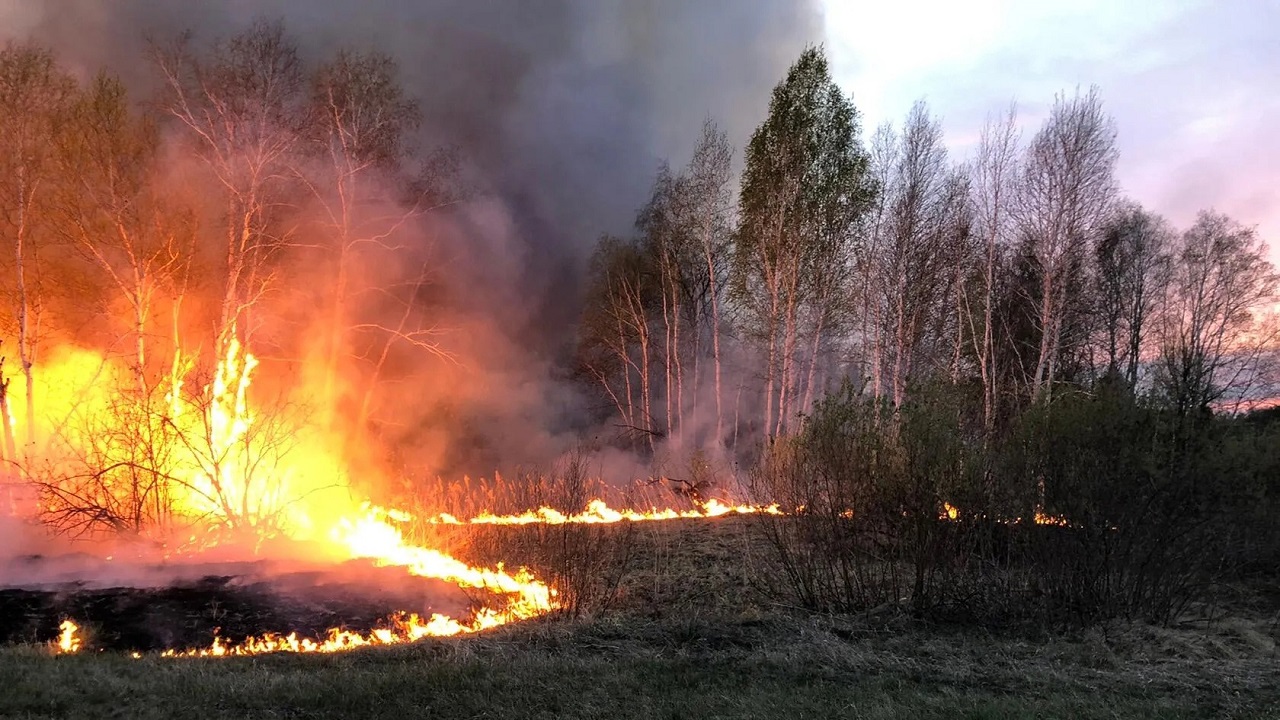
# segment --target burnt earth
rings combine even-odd
[[[302,637],[320,639],[333,627],[365,633],[384,624],[387,617],[398,612],[416,612],[425,617],[436,611],[456,617],[468,614],[468,599],[458,587],[439,581],[412,577],[397,568],[376,568],[360,563],[286,571],[249,563],[207,568],[218,572],[201,573],[201,567],[186,567],[166,584],[141,587],[76,581],[4,587],[5,577],[0,574],[0,645],[49,642],[58,636],[60,623],[67,618],[79,625],[84,649],[139,651],[209,647],[216,633],[234,645],[253,635],[296,632]],[[25,563],[41,564],[44,558],[24,558]]]

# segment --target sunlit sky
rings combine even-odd
[[[1127,194],[1182,227],[1192,221],[1197,210],[1211,207],[1257,228],[1270,245],[1272,259],[1280,264],[1280,40],[1280,0],[895,0],[891,3],[826,0],[827,46],[837,81],[851,94],[864,115],[867,132],[887,119],[899,124],[914,101],[923,98],[942,119],[954,158],[967,157],[986,116],[1017,100],[1026,137],[1035,131],[1057,92],[1097,84],[1119,129],[1119,176]]]

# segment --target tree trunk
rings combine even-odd
[[[716,444],[723,442],[722,380],[722,370],[720,344],[720,323],[718,294],[713,259],[709,250],[706,255],[711,297],[712,325],[711,331],[712,335],[714,386],[716,409]]]
[[[802,403],[801,411],[808,413],[812,406],[814,389],[816,381],[816,370],[818,363],[822,337],[827,313],[820,311],[814,331],[814,340],[811,350],[811,354],[807,376],[805,394]]]
[[[26,435],[25,440],[27,453],[33,452],[35,447],[35,401],[33,368],[34,364],[34,340],[30,322],[30,300],[27,290],[25,267],[25,247],[30,197],[34,195],[34,188],[28,193],[25,181],[25,168],[19,168],[19,194],[18,219],[15,252],[18,298],[19,357],[26,386]]]
[[[1041,269],[1044,274],[1041,284],[1042,296],[1040,306],[1040,317],[1041,335],[1038,359],[1032,385],[1034,399],[1040,397],[1044,383],[1050,381],[1047,377],[1049,366],[1049,358],[1052,351],[1054,318],[1055,309],[1053,299],[1054,286],[1050,268],[1046,267]]]
[[[3,377],[3,360],[0,358],[0,420],[3,424],[4,460],[15,464],[19,459],[17,454],[12,422],[11,410],[8,397],[9,379]],[[2,475],[8,475],[7,468]]]

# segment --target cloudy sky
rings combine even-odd
[[[1280,45],[1274,32],[1280,27],[1280,0],[897,0],[891,3],[856,3],[845,0],[825,0],[828,47],[838,81],[852,94],[870,128],[886,120],[900,121],[914,101],[923,97],[943,120],[954,155],[964,157],[988,114],[1017,100],[1028,136],[1042,119],[1056,92],[1097,83],[1118,125],[1121,154],[1119,173],[1127,194],[1184,227],[1200,208],[1214,208],[1258,228],[1271,247],[1271,258],[1280,263]]]

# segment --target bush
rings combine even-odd
[[[571,616],[598,615],[608,611],[617,599],[620,585],[632,566],[634,527],[632,523],[602,525],[587,523],[532,523],[521,525],[469,525],[467,555],[482,563],[490,565],[517,560],[558,591],[562,611]],[[549,507],[568,515],[582,512],[596,495],[598,481],[590,478],[585,458],[575,453],[550,473],[523,471],[502,482],[501,495],[526,504],[523,508]]]
[[[925,615],[995,622],[1035,620],[1062,627],[1120,617],[1168,623],[1211,595],[1216,584],[1277,547],[1275,428],[1196,413],[1181,416],[1120,386],[1103,382],[1090,391],[1061,392],[1052,405],[1036,405],[1025,411],[1001,437],[986,437],[966,409],[976,407],[959,388],[937,385],[914,388],[910,400],[894,412],[847,387],[820,402],[797,435],[774,440],[750,475],[753,493],[779,501],[792,515],[760,518],[760,527],[776,562],[769,587],[790,602],[820,611],[860,611],[889,606]]]
[[[761,529],[776,558],[780,581],[773,590],[785,592],[801,605],[820,610],[857,611],[904,604],[918,612],[948,604],[963,587],[952,579],[967,572],[970,559],[968,530],[945,517],[948,501],[972,493],[977,465],[966,433],[961,404],[943,388],[923,388],[899,412],[863,397],[849,385],[818,403],[798,435],[775,439],[749,477],[753,495],[772,498],[793,513],[788,517],[761,516]]]

